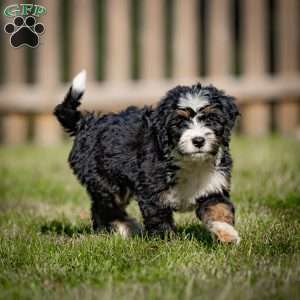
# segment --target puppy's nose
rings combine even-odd
[[[204,145],[205,141],[206,140],[202,137],[194,137],[192,140],[193,145],[198,148],[200,148]]]

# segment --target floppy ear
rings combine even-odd
[[[225,92],[216,88],[212,85],[208,85],[210,86],[205,87],[205,95],[211,99],[213,103],[215,103],[220,110],[221,110],[224,115],[226,115],[227,123],[227,130],[232,130],[235,124],[236,119],[239,114],[238,108],[235,102],[235,98],[231,96],[225,94]],[[211,105],[208,109],[211,109],[215,106]],[[206,110],[206,107],[202,108]]]
[[[169,142],[170,144],[169,138],[168,129],[175,112],[174,107],[174,100],[169,97],[166,97],[161,100],[159,104],[154,111],[152,115],[152,125],[158,148],[159,148],[159,152],[165,154],[168,152],[169,148]]]
[[[232,121],[231,124],[231,130],[232,130],[236,122],[237,117],[240,116],[240,113],[233,97],[229,97],[231,98],[229,104],[229,109],[228,113]]]
[[[222,104],[222,108],[223,112],[227,115],[228,123],[229,130],[232,130],[235,124],[238,115],[239,116],[240,114],[238,108],[235,102],[235,98],[231,96],[228,96],[223,94],[219,99],[220,100]]]

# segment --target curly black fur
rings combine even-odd
[[[145,228],[151,233],[162,233],[174,230],[172,212],[178,209],[162,201],[162,195],[176,186],[181,166],[180,162],[182,157],[188,156],[178,150],[178,144],[181,137],[191,122],[188,117],[179,116],[177,110],[180,99],[189,95],[202,95],[209,103],[208,107],[214,104],[214,109],[205,114],[195,112],[201,122],[213,130],[216,136],[212,150],[209,154],[213,159],[214,168],[222,173],[230,182],[231,167],[232,163],[229,152],[230,133],[233,127],[238,112],[233,98],[212,86],[202,86],[198,84],[190,87],[186,86],[178,86],[168,92],[156,108],[150,107],[139,108],[135,107],[129,107],[125,110],[118,113],[110,113],[99,116],[93,113],[81,114],[77,109],[82,94],[72,95],[72,86],[63,103],[58,105],[54,112],[61,124],[71,135],[75,136],[73,147],[69,156],[69,163],[73,171],[92,199],[92,220],[94,230],[110,229],[114,221],[129,219],[125,208],[132,195],[137,199],[144,221]],[[220,190],[218,189],[211,194],[217,194],[219,201],[229,202],[229,186],[225,186]],[[209,193],[201,195],[195,199],[195,209],[201,207],[201,203],[205,203],[209,197]]]

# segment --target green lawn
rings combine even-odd
[[[232,195],[237,209],[237,226],[243,240],[239,246],[221,245],[213,242],[193,214],[175,215],[180,232],[171,240],[148,239],[139,237],[123,241],[118,235],[94,234],[90,231],[89,212],[89,201],[83,189],[76,181],[67,165],[66,160],[70,145],[48,148],[29,146],[0,148],[0,299],[9,299],[143,299],[300,299],[300,141],[275,137],[262,139],[234,138],[232,146],[234,161],[233,188]],[[129,209],[140,218],[136,205],[132,204]]]

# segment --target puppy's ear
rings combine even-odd
[[[151,127],[151,110],[149,109],[145,109],[144,113],[142,117],[143,121],[143,124],[144,128],[148,128],[147,129]]]
[[[222,104],[222,110],[227,116],[229,130],[232,130],[235,124],[237,118],[240,114],[237,106],[235,102],[235,98],[231,96],[225,95],[223,93],[219,99]]]
[[[157,142],[157,145],[159,149],[159,152],[163,155],[167,153],[169,149],[169,137],[168,132],[171,122],[170,122],[174,117],[174,111],[176,104],[173,97],[167,94],[167,96],[162,99],[154,110],[152,116],[152,124]]]
[[[235,100],[236,99],[232,98],[231,105],[230,104],[230,109],[229,113],[232,118],[233,122],[232,127],[233,128],[236,122],[237,117],[241,116],[241,115],[239,111],[238,107],[235,102]]]

